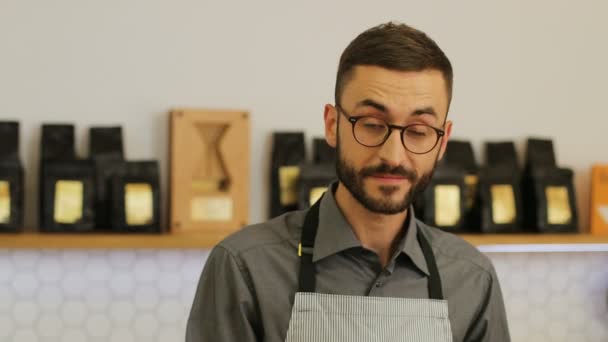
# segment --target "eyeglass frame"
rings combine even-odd
[[[439,142],[445,135],[445,131],[427,124],[423,124],[419,123],[403,126],[389,124],[386,120],[377,118],[373,116],[368,115],[352,116],[346,112],[342,106],[336,103],[336,109],[344,115],[351,124],[352,128],[352,134],[356,141],[361,145],[367,147],[375,147],[382,146],[388,139],[394,130],[400,130],[400,138],[403,146],[408,152],[419,155],[426,154],[430,153],[436,147]],[[359,120],[365,118],[373,118],[381,120],[385,123],[388,128],[387,132],[381,143],[374,145],[367,145],[360,142],[355,134],[355,125]],[[406,129],[413,126],[425,126],[429,127],[434,130],[437,134],[437,139],[433,146],[428,151],[424,152],[416,152],[412,151],[406,147],[404,139],[404,133]]]

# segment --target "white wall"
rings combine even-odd
[[[559,164],[575,168],[582,228],[586,229],[590,164],[607,160],[605,134],[608,118],[604,113],[605,82],[608,78],[608,48],[606,44],[608,2],[590,0],[578,1],[389,1],[385,2],[325,1],[288,2],[284,1],[152,1],[0,0],[0,119],[16,118],[22,122],[22,157],[28,169],[27,180],[28,194],[36,193],[39,129],[41,122],[77,122],[80,153],[85,154],[88,126],[120,124],[125,128],[127,156],[134,159],[157,158],[163,163],[163,176],[167,176],[168,110],[176,106],[242,108],[252,111],[251,172],[251,218],[254,223],[266,218],[268,166],[271,131],[304,129],[309,137],[323,133],[322,106],[331,101],[338,57],[349,41],[364,29],[392,19],[411,24],[429,33],[450,57],[455,69],[455,91],[451,114],[455,124],[454,136],[472,140],[481,152],[481,142],[488,139],[514,139],[521,145],[527,135],[554,137]],[[27,226],[35,226],[36,203],[32,195],[27,202]]]

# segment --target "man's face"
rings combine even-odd
[[[383,119],[390,124],[402,126],[414,124],[425,124],[445,130],[445,135],[430,152],[423,154],[415,154],[405,150],[398,130],[394,130],[384,144],[376,147],[365,147],[355,140],[351,123],[331,105],[327,105],[325,111],[326,139],[330,145],[336,147],[338,160],[336,166],[339,180],[364,207],[373,212],[383,214],[396,214],[402,212],[408,208],[415,194],[424,190],[430,180],[437,161],[443,157],[452,126],[451,121],[444,124],[448,108],[448,98],[445,81],[440,71],[434,70],[426,70],[418,72],[407,72],[395,71],[373,66],[357,66],[354,70],[352,79],[345,85],[340,105],[349,116],[371,116]]]

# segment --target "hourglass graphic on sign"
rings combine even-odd
[[[200,158],[196,167],[193,180],[193,190],[197,193],[213,193],[227,191],[229,186],[229,179],[226,167],[219,148],[222,138],[227,130],[228,126],[223,124],[198,124],[197,130],[203,143],[203,153]]]
[[[193,221],[224,221],[232,219],[232,201],[229,197],[224,196],[229,189],[230,184],[229,175],[220,148],[222,140],[228,128],[227,124],[216,124],[206,123],[196,125],[196,129],[201,140],[202,145],[202,152],[195,167],[192,182],[192,192],[194,197],[191,203],[191,217]]]

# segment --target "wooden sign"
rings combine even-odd
[[[171,112],[171,187],[170,224],[172,232],[204,232],[219,236],[227,235],[248,224],[249,206],[249,114],[244,111],[205,110],[191,109],[178,109]]]

